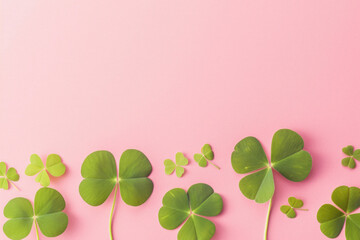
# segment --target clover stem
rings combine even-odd
[[[208,162],[218,169],[219,171],[220,169],[220,167],[213,163],[211,162],[213,161],[208,161]]]
[[[117,191],[118,187],[118,183],[116,183],[115,188],[113,203],[110,215],[109,230],[110,235],[110,239],[113,240],[112,227],[113,214],[114,212],[116,200]]]
[[[308,209],[302,209],[300,208],[295,210],[308,211]]]
[[[13,183],[11,182],[13,181],[9,181],[12,187],[13,186],[16,190],[20,191],[20,189]]]
[[[264,238],[264,240],[267,240],[268,230],[269,220],[271,211],[272,203],[272,197],[269,202],[268,211],[265,225]]]
[[[39,234],[38,225],[36,220],[35,221],[34,219],[36,232],[37,240],[39,240]]]

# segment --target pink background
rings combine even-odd
[[[224,211],[220,216],[211,218],[218,226],[214,240],[262,239],[267,204],[258,204],[245,198],[238,189],[238,182],[242,177],[234,172],[230,163],[231,150],[239,140],[250,135],[258,137],[268,154],[272,135],[278,128],[290,128],[301,134],[305,141],[305,148],[313,155],[313,170],[308,179],[301,183],[292,183],[275,173],[276,189],[269,233],[269,240],[283,240],[324,239],[316,219],[316,213],[321,204],[329,202],[332,190],[342,184],[360,187],[360,165],[352,171],[341,166],[342,147],[350,143],[360,148],[359,100],[360,76],[360,2],[355,0],[343,1],[294,1],[290,0],[262,1],[247,0],[237,1],[158,1],[37,1],[3,0],[1,9],[0,152],[0,159],[17,168],[22,178],[16,185],[22,190],[0,191],[0,209],[4,207],[8,200],[21,195],[32,199],[39,186],[34,179],[24,174],[30,155],[35,152],[45,159],[49,153],[59,153],[67,167],[66,175],[58,179],[52,179],[51,187],[58,189],[67,200],[66,211],[70,218],[69,228],[59,239],[108,239],[108,222],[112,197],[101,207],[92,207],[83,202],[78,192],[81,165],[86,156],[93,151],[103,149],[111,151],[117,159],[126,148],[137,148],[144,152],[152,162],[153,170],[151,177],[155,184],[153,195],[143,206],[135,208],[118,201],[114,221],[114,239],[176,239],[177,230],[169,231],[161,228],[157,219],[162,197],[168,190],[177,187],[187,188],[197,182],[209,183],[224,199]],[[174,158],[176,151],[182,151],[189,157],[198,152],[204,143],[212,144],[216,156],[214,162],[222,167],[220,171],[211,166],[202,169],[192,161],[182,179],[164,174],[163,159]],[[300,212],[298,218],[289,220],[278,210],[290,195],[302,198],[309,212]],[[0,225],[7,220],[0,213]],[[34,230],[27,239],[36,239]],[[1,230],[0,239],[7,239]]]

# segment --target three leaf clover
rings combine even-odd
[[[29,176],[34,176],[32,175],[38,174],[35,180],[35,181],[40,183],[42,186],[46,187],[50,185],[50,179],[48,173],[54,177],[59,177],[63,175],[65,173],[66,169],[65,165],[62,162],[60,156],[56,154],[52,154],[48,155],[46,162],[46,168],[44,165],[40,157],[36,154],[32,154],[30,158],[30,163],[27,167],[25,171],[25,174]]]
[[[247,137],[237,143],[231,157],[232,167],[236,172],[241,174],[250,173],[250,174],[241,179],[239,183],[240,191],[248,198],[258,203],[264,203],[270,200],[268,214],[266,222],[266,228],[268,223],[271,206],[271,202],[275,189],[273,174],[273,168],[290,181],[298,182],[304,180],[310,173],[312,166],[312,160],[311,156],[308,152],[303,150],[304,146],[304,142],[300,135],[293,131],[288,129],[280,129],[273,136],[271,148],[271,164],[270,164],[260,143],[255,137]]]
[[[112,221],[113,213],[116,201],[116,194],[119,187],[121,197],[126,204],[133,206],[138,206],[146,202],[152,193],[153,189],[153,183],[148,177],[152,171],[152,167],[147,157],[140,151],[134,149],[130,149],[123,152],[120,158],[119,171],[118,175],[115,159],[112,153],[105,151],[96,151],[87,156],[82,165],[81,174],[84,179],[80,184],[79,191],[81,196],[85,202],[92,206],[98,206],[104,203],[114,189],[115,189],[112,209],[110,215],[110,239],[113,239],[112,234]]]
[[[0,189],[8,190],[9,188],[9,183],[17,189],[17,187],[11,182],[15,182],[18,181],[20,177],[17,172],[15,168],[10,167],[7,171],[7,167],[5,162],[0,162]]]
[[[175,163],[170,159],[166,159],[164,162],[165,169],[165,173],[168,175],[172,174],[175,170],[176,174],[176,176],[180,178],[181,177],[182,177],[185,171],[185,169],[181,166],[185,166],[188,165],[188,160],[184,155],[183,153],[179,152],[177,152],[175,158]]]
[[[354,151],[354,147],[350,145],[347,146],[342,149],[343,153],[347,155],[348,157],[343,158],[342,161],[342,165],[349,168],[354,169],[356,165],[355,160],[353,159],[360,160],[360,149],[358,149]]]
[[[28,199],[19,197],[13,199],[8,202],[4,209],[4,216],[9,219],[3,226],[3,230],[7,237],[13,240],[21,240],[28,236],[34,224],[35,224],[37,239],[39,239],[39,228],[43,235],[50,237],[55,237],[61,235],[66,230],[68,223],[68,217],[63,211],[65,207],[65,200],[59,192],[53,189],[44,187],[38,190],[35,196],[34,203],[34,207]]]
[[[214,152],[213,152],[211,147],[209,144],[205,144],[201,149],[201,154],[199,153],[194,154],[194,160],[198,163],[200,167],[206,167],[208,164],[209,163],[216,167],[218,169],[220,169],[220,167],[219,167],[212,162],[212,161],[214,158]]]
[[[163,228],[170,230],[177,228],[186,220],[178,233],[177,240],[208,240],[212,238],[215,233],[216,228],[214,223],[201,216],[215,216],[219,215],[223,207],[223,202],[221,196],[215,192],[209,185],[202,183],[191,185],[187,193],[183,189],[175,188],[167,192],[164,196],[162,201],[163,205],[159,211],[158,217],[161,225]]]
[[[317,215],[317,219],[320,224],[320,228],[323,234],[330,238],[334,238],[338,237],[341,232],[343,228],[344,224],[346,224],[345,229],[345,235],[347,240],[356,240],[360,239],[360,213],[354,214],[350,214],[360,207],[360,188],[354,187],[340,186],[333,191],[332,196],[332,200],[337,207],[330,204],[326,204],[322,205],[318,211]]]
[[[301,209],[303,206],[303,201],[294,197],[289,197],[288,200],[289,205],[282,205],[280,208],[281,212],[282,212],[287,215],[286,216],[290,218],[294,218],[296,217],[296,213],[295,209],[300,210],[307,211],[307,209]]]

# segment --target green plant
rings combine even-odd
[[[308,211],[308,209],[302,209],[303,205],[303,201],[294,197],[289,197],[288,200],[289,205],[282,205],[280,208],[281,212],[282,212],[289,218],[295,218],[297,214],[296,213],[295,209],[297,210]]]
[[[214,158],[214,154],[210,145],[209,144],[205,144],[201,149],[201,154],[199,153],[194,154],[194,160],[198,163],[200,167],[206,167],[208,164],[209,163],[218,169],[220,169],[220,167],[214,164],[212,161]]]
[[[30,163],[27,167],[25,171],[25,175],[32,176],[38,174],[35,180],[35,181],[40,183],[42,186],[46,187],[50,185],[50,181],[49,174],[53,176],[54,177],[59,177],[63,175],[65,173],[66,169],[65,165],[62,162],[60,156],[56,154],[52,154],[48,155],[46,162],[46,168],[44,165],[40,157],[36,154],[32,154],[30,158]]]
[[[66,230],[68,223],[68,218],[66,214],[62,212],[65,208],[65,200],[59,192],[53,189],[44,187],[38,190],[35,196],[34,203],[34,207],[28,199],[19,197],[13,199],[8,202],[4,209],[4,216],[9,219],[3,226],[3,230],[7,237],[13,240],[20,240],[28,236],[34,224],[36,231],[36,239],[39,240],[39,228],[43,235],[47,237],[55,237],[61,235]]]
[[[176,188],[168,191],[164,196],[162,201],[163,205],[159,211],[158,217],[160,223],[163,228],[170,230],[177,228],[186,220],[178,233],[177,240],[210,240],[215,233],[216,228],[214,223],[207,219],[200,216],[217,216],[222,211],[223,203],[221,196],[215,192],[208,184],[199,183],[191,186],[186,194],[184,189]]]
[[[291,181],[298,182],[304,180],[310,173],[312,166],[312,162],[311,155],[307,152],[303,150],[304,142],[300,135],[293,131],[288,129],[280,129],[273,135],[271,150],[271,161],[270,164],[263,149],[259,141],[253,137],[247,137],[237,143],[231,157],[232,167],[239,174],[251,173],[240,180],[239,185],[240,191],[248,198],[258,203],[264,203],[270,200],[265,226],[265,230],[264,239],[267,239],[268,224],[271,210],[272,199],[275,189],[273,174],[273,170],[277,171],[286,178]]]
[[[7,171],[7,167],[5,162],[0,162],[0,189],[8,190],[9,188],[9,183],[15,188],[18,190],[20,190],[12,183],[18,181],[20,177],[17,172],[15,168],[10,167]]]
[[[110,215],[109,231],[111,240],[113,239],[112,232],[112,221],[116,200],[117,191],[119,187],[121,197],[126,204],[133,206],[138,206],[144,203],[150,196],[153,190],[153,183],[148,177],[152,170],[151,164],[146,156],[140,151],[134,149],[130,149],[123,152],[120,159],[119,168],[119,173],[118,175],[115,159],[113,154],[107,151],[96,151],[87,156],[82,165],[81,174],[84,179],[80,184],[79,189],[80,194],[84,201],[90,205],[94,206],[98,206],[104,203],[114,189],[114,194],[113,203]]]
[[[347,240],[360,240],[360,213],[350,214],[360,207],[360,188],[354,187],[340,186],[334,190],[331,197],[333,201],[337,207],[330,204],[326,204],[322,205],[318,211],[317,215],[317,219],[320,224],[320,229],[324,235],[330,238],[334,238],[338,237],[342,230],[346,221],[345,231],[345,235]]]
[[[348,157],[343,158],[342,161],[342,165],[349,168],[354,169],[356,165],[355,160],[353,159],[360,160],[360,149],[358,149],[354,151],[354,147],[350,145],[347,146],[342,149],[343,153],[347,155]]]
[[[188,160],[184,155],[183,153],[179,152],[177,152],[175,156],[175,163],[170,159],[166,159],[164,162],[165,169],[165,173],[168,175],[172,174],[175,170],[176,174],[176,176],[180,178],[181,177],[182,177],[185,171],[184,167],[181,167],[188,165]]]

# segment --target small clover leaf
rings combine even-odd
[[[98,206],[104,203],[108,198],[112,191],[114,191],[113,205],[110,215],[110,239],[113,239],[112,234],[112,220],[118,189],[120,189],[120,196],[125,203],[131,206],[138,206],[146,202],[152,193],[153,189],[153,183],[148,177],[152,171],[152,167],[150,162],[146,156],[140,151],[133,149],[128,149],[121,154],[119,166],[119,175],[118,173],[115,160],[113,154],[107,151],[96,151],[87,156],[82,165],[81,170],[81,174],[84,179],[80,184],[79,189],[79,193],[85,202],[92,206]]]
[[[247,137],[238,142],[235,147],[231,157],[232,168],[238,173],[243,174],[250,173],[239,181],[239,187],[244,196],[258,203],[264,203],[270,200],[268,213],[270,212],[272,199],[275,189],[273,174],[273,169],[278,172],[290,181],[299,182],[305,179],[310,173],[312,166],[312,160],[311,156],[308,152],[303,150],[304,146],[304,142],[301,136],[292,130],[286,129],[280,129],[273,136],[271,148],[271,164],[270,164],[260,143],[255,137]],[[267,215],[266,227],[269,219],[269,214]]]
[[[38,174],[35,180],[35,181],[40,183],[42,186],[46,187],[50,185],[50,181],[49,174],[53,176],[54,177],[59,177],[63,175],[65,173],[66,169],[65,165],[62,162],[60,156],[56,154],[52,154],[48,155],[46,162],[46,168],[44,165],[40,157],[36,154],[32,154],[30,158],[30,163],[27,167],[24,173],[28,176],[33,176],[37,174]]]
[[[323,234],[329,238],[335,238],[339,236],[345,223],[345,236],[347,240],[356,240],[360,239],[360,213],[350,214],[360,207],[360,188],[354,187],[340,186],[333,191],[332,196],[332,200],[337,207],[330,204],[326,204],[322,205],[318,211],[317,215],[317,219],[320,224],[320,229]]]
[[[178,178],[182,177],[185,171],[184,167],[181,167],[188,165],[188,160],[184,155],[183,153],[179,152],[177,152],[175,158],[175,163],[170,159],[166,159],[164,162],[165,170],[165,174],[170,175],[175,171]]]
[[[18,181],[20,177],[17,172],[16,169],[11,167],[8,170],[5,162],[0,162],[0,189],[8,190],[9,188],[9,183],[18,190],[20,190],[12,183]]]
[[[4,209],[4,216],[9,219],[3,226],[3,230],[7,237],[13,240],[21,240],[28,236],[35,222],[35,224],[37,239],[39,239],[39,234],[38,227],[44,236],[49,237],[55,237],[61,235],[66,230],[68,223],[68,216],[63,211],[65,208],[65,200],[59,192],[53,189],[44,187],[38,190],[35,196],[34,203],[34,207],[28,199],[19,197],[13,199],[8,202]]]
[[[213,152],[211,147],[209,144],[205,144],[201,149],[201,154],[199,153],[194,154],[194,160],[198,163],[200,167],[206,167],[208,164],[209,163],[213,165],[215,167],[220,170],[220,167],[214,164],[212,161],[214,158],[214,152]]]
[[[307,211],[307,209],[301,209],[301,208],[303,205],[303,201],[294,197],[289,197],[288,200],[289,205],[282,205],[280,208],[281,212],[282,212],[287,215],[286,216],[290,218],[294,218],[296,217],[296,213],[295,209],[298,210]]]
[[[186,194],[184,189],[176,188],[169,191],[164,195],[162,202],[163,206],[160,208],[158,216],[160,224],[163,228],[170,230],[177,228],[186,220],[178,233],[177,240],[208,240],[212,238],[215,233],[215,224],[206,218],[201,216],[215,216],[219,215],[223,207],[223,202],[221,196],[215,192],[208,184],[199,183],[191,186]]]
[[[347,155],[348,157],[343,158],[341,163],[344,167],[348,167],[352,169],[354,169],[356,166],[355,160],[353,159],[360,160],[360,149],[354,150],[354,147],[351,145],[347,145],[349,146],[345,147],[342,149],[343,153]]]

